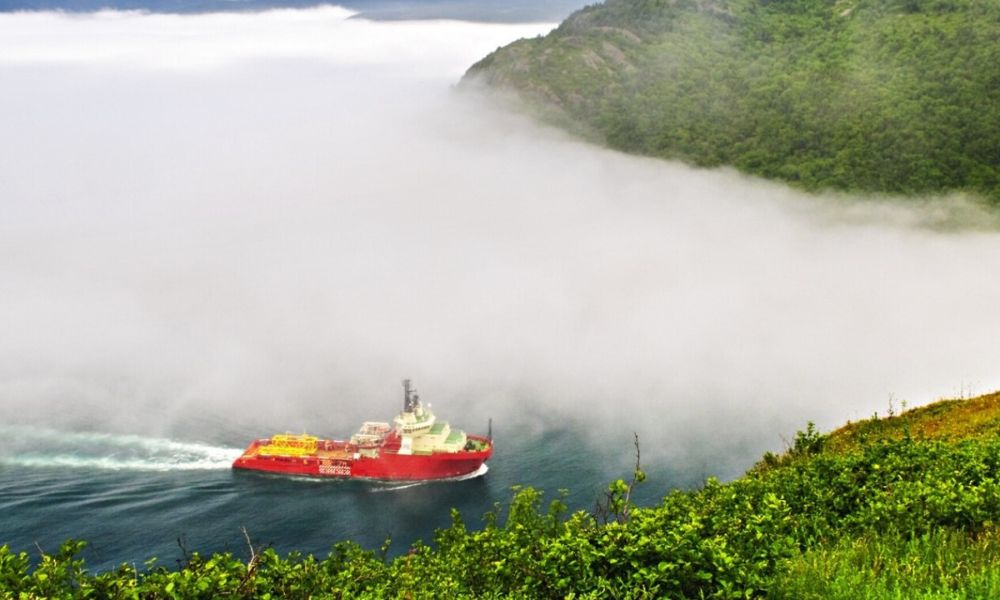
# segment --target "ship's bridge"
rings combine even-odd
[[[419,405],[414,411],[404,411],[400,413],[395,417],[394,422],[397,432],[401,435],[410,435],[427,433],[434,426],[436,419],[431,411]]]

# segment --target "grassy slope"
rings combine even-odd
[[[786,562],[771,584],[768,595],[772,598],[794,600],[853,600],[859,598],[925,600],[936,599],[945,600],[996,598],[1000,590],[1000,531],[991,529],[976,535],[950,530],[940,530],[912,538],[896,535],[870,535],[845,539],[810,550]]]
[[[883,439],[900,439],[908,434],[916,439],[940,439],[952,441],[974,438],[996,437],[1000,432],[1000,391],[974,398],[958,400],[953,399],[943,400],[904,412],[902,414],[850,423],[830,433],[826,448],[831,451],[843,451],[856,448],[872,437]]]
[[[733,165],[744,171],[789,182],[808,189],[830,188],[853,191],[915,193],[963,190],[1000,203],[1000,5],[991,0],[611,0],[576,12],[547,37],[515,42],[491,54],[471,68],[467,77],[517,92],[541,110],[544,117],[589,138],[626,151],[680,159],[702,166]]]
[[[1000,596],[1000,532],[994,520],[1000,516],[995,510],[987,513],[986,518],[972,519],[967,527],[935,527],[913,534],[897,530],[869,531],[825,541],[787,559],[770,582],[768,595],[773,598],[804,599],[902,598],[915,599],[971,599]],[[849,423],[822,437],[820,454],[833,455],[855,454],[881,444],[906,444],[909,439],[914,445],[941,444],[947,447],[995,445],[1000,429],[1000,391],[969,399],[945,399],[895,415]],[[960,485],[950,491],[952,502],[960,503],[959,496],[967,486]],[[997,475],[983,473],[980,478],[990,485]],[[900,476],[895,484],[901,488],[912,481]],[[771,461],[780,463],[796,459],[787,455]],[[918,510],[908,502],[901,507],[908,511]],[[913,461],[912,469],[924,467],[917,461]],[[763,463],[756,468],[767,470]]]

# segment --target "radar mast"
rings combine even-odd
[[[410,379],[403,379],[404,395],[404,407],[403,412],[410,413],[415,412],[420,406],[419,396],[414,388],[412,388]]]

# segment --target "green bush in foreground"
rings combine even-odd
[[[952,441],[903,438],[865,441],[852,449],[835,453],[826,449],[827,438],[810,429],[797,435],[794,447],[784,456],[765,459],[741,479],[725,484],[710,479],[699,490],[670,492],[657,507],[636,507],[627,502],[628,484],[619,480],[610,486],[608,523],[584,512],[568,513],[560,498],[546,503],[541,491],[517,487],[508,507],[487,514],[482,528],[469,530],[456,511],[451,526],[438,531],[432,545],[416,544],[404,555],[391,559],[348,542],[337,544],[326,558],[256,549],[248,561],[226,553],[206,558],[193,553],[179,570],[150,565],[141,572],[126,564],[113,572],[89,574],[77,555],[83,543],[71,541],[33,567],[27,555],[0,546],[0,595],[15,597],[205,598],[504,597],[640,598],[859,597],[884,598],[995,597],[1000,579],[1000,535],[994,525],[1000,515],[1000,440],[994,435]]]

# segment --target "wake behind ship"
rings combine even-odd
[[[447,422],[438,421],[428,407],[424,407],[409,380],[404,380],[404,407],[391,424],[386,422],[365,422],[349,441],[327,440],[305,434],[279,434],[269,438],[255,440],[233,464],[233,468],[304,476],[385,480],[429,480],[458,477],[477,472],[490,457],[493,449],[492,438],[472,435],[451,428]]]

